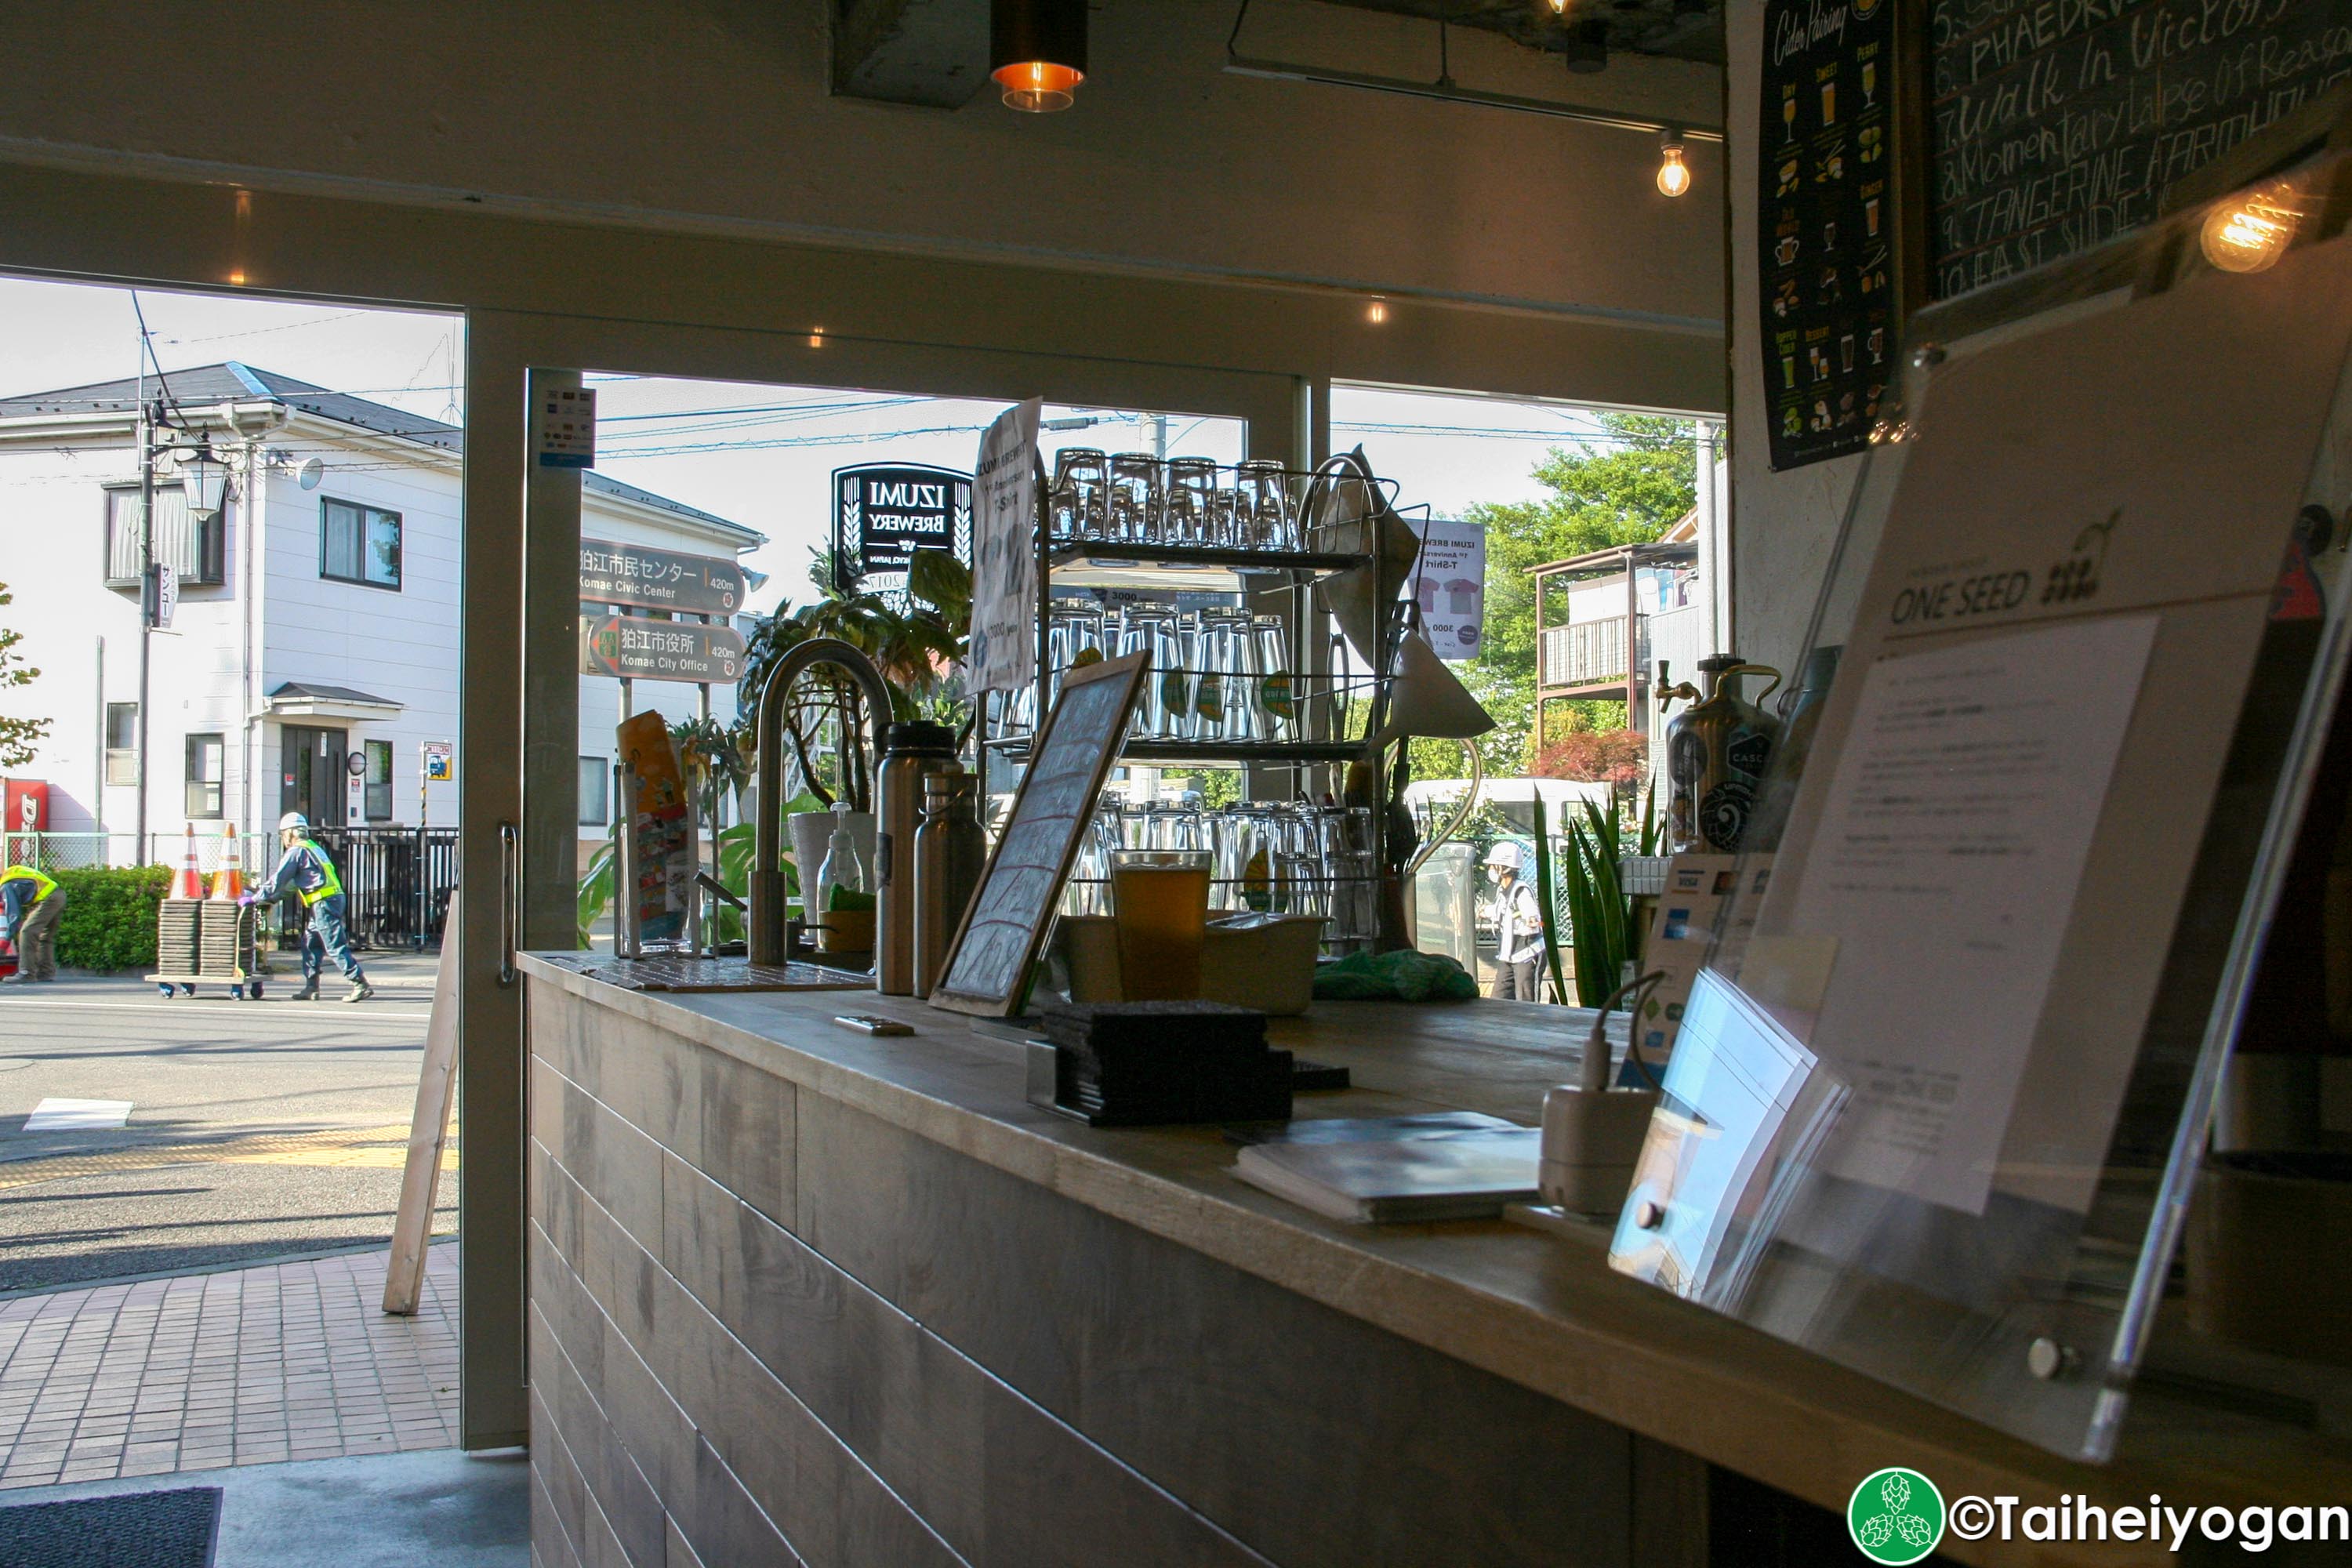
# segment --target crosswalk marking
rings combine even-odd
[[[23,1124],[23,1131],[33,1132],[74,1130],[108,1130],[123,1128],[132,1109],[132,1102],[51,1097],[42,1099]]]

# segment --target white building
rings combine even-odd
[[[176,843],[185,824],[215,836],[225,822],[264,832],[289,808],[327,824],[454,826],[458,810],[455,785],[423,782],[424,745],[457,740],[462,432],[455,426],[234,363],[166,373],[167,388],[127,379],[0,399],[0,577],[16,597],[0,620],[24,634],[17,650],[41,675],[7,696],[7,712],[51,721],[37,760],[14,775],[47,783],[50,831],[131,833],[138,817],[140,666],[138,405],[165,396],[172,424],[203,433],[226,458],[226,499],[217,513],[192,512],[184,486],[168,480],[156,490],[153,557],[175,570],[181,588],[171,628],[150,635],[145,766],[147,829]],[[583,486],[584,536],[730,559],[765,541],[737,524],[591,472]],[[583,676],[580,731],[583,838],[604,838],[619,683]],[[637,680],[631,700],[676,719],[694,715],[701,695],[695,685]],[[709,689],[711,716],[732,721],[734,689]]]

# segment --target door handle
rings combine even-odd
[[[521,915],[519,829],[514,822],[502,820],[499,823],[500,895],[499,905],[500,958],[498,983],[500,987],[511,987],[518,979],[516,955]]]

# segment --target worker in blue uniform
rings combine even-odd
[[[268,902],[290,891],[299,898],[309,919],[299,945],[304,984],[292,999],[311,1000],[318,996],[325,960],[331,955],[352,985],[344,1001],[361,1003],[375,994],[353,952],[345,921],[346,900],[340,876],[330,855],[310,837],[310,825],[302,813],[289,812],[280,818],[279,830],[284,855],[266,883],[241,900],[247,903]]]

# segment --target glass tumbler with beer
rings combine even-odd
[[[1129,1000],[1192,1000],[1200,995],[1202,960],[1213,859],[1207,849],[1119,849],[1111,856],[1111,893],[1123,996]]]

